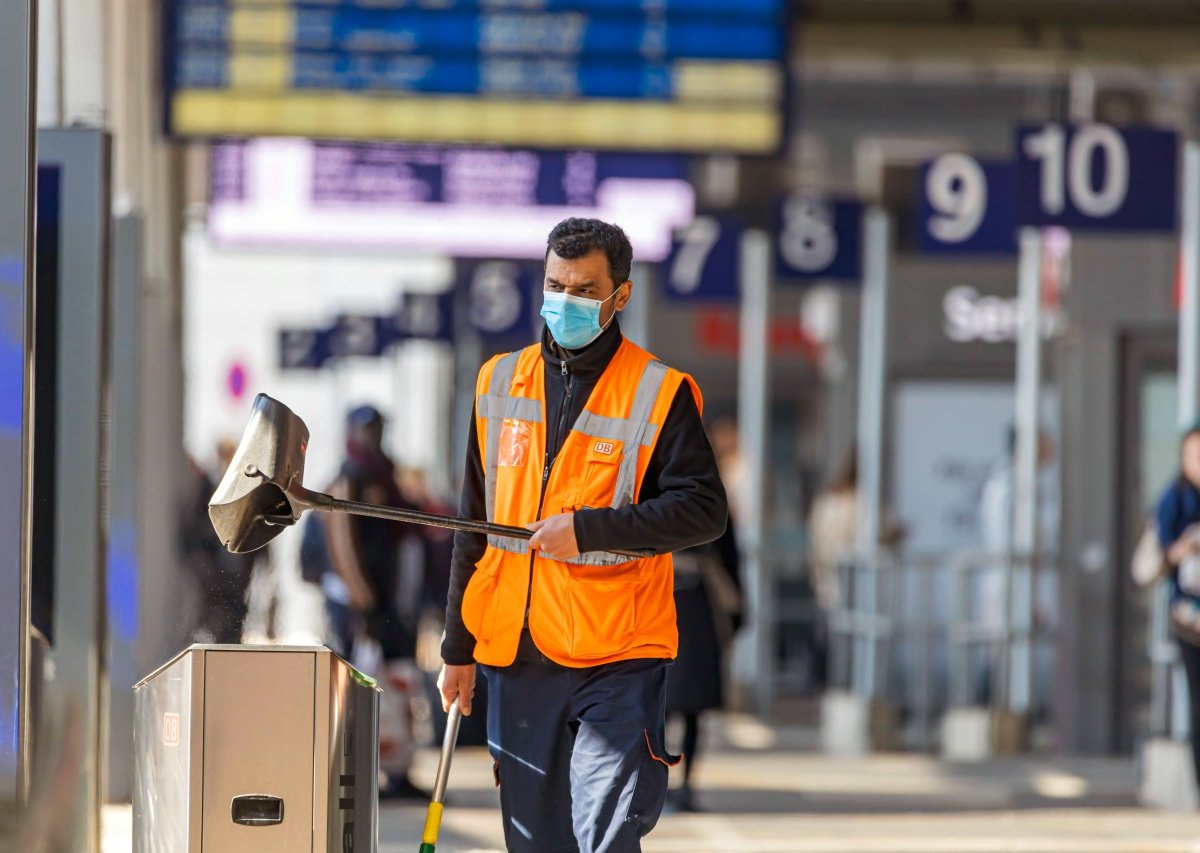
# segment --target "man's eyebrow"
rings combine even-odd
[[[562,287],[569,287],[576,289],[586,287],[593,287],[597,286],[597,282],[589,280],[570,285],[565,284],[552,277],[547,277],[546,280],[549,284]]]

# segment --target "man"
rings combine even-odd
[[[1009,569],[1008,557],[1013,553],[1016,503],[1016,471],[1017,429],[1011,423],[1007,429],[1004,455],[993,463],[981,492],[978,513],[983,552],[996,559],[977,574],[975,581],[975,622],[998,633],[1004,629],[1005,584]],[[1059,520],[1058,473],[1054,465],[1055,445],[1050,433],[1041,429],[1037,440],[1038,552],[1043,556],[1038,568],[1045,569],[1057,547]],[[1031,605],[1035,628],[1050,628],[1057,593],[1052,572],[1039,571],[1032,591],[1033,599]],[[1037,643],[1034,649],[1033,704],[1040,709],[1051,692],[1055,665],[1052,650],[1046,643]],[[992,681],[998,668],[997,649],[980,648],[982,658],[975,681],[976,701],[986,703],[993,701]],[[1014,583],[1012,619],[1023,609],[1021,587]],[[1014,582],[1018,582],[1026,568],[1017,562]],[[1027,681],[1026,673],[1018,672],[1012,678]],[[1018,561],[1028,556],[1016,554]]]
[[[378,644],[384,671],[375,673],[387,691],[381,703],[381,767],[387,778],[380,791],[380,796],[421,798],[426,795],[408,779],[414,745],[411,730],[411,695],[420,682],[413,661],[416,643],[415,626],[403,617],[398,606],[400,549],[408,528],[391,521],[335,513],[326,518],[330,562],[334,571],[325,575],[323,584],[332,625],[342,654],[358,657],[354,652],[354,624],[359,620],[366,635]],[[393,463],[383,448],[384,417],[377,409],[366,404],[351,411],[347,419],[346,459],[331,491],[337,498],[411,509],[400,493]]]
[[[446,708],[456,697],[469,715],[477,662],[488,679],[488,737],[499,789],[509,851],[611,853],[640,850],[640,839],[654,827],[664,803],[670,758],[663,748],[666,673],[678,647],[670,552],[717,539],[727,522],[726,498],[700,416],[701,396],[692,378],[662,365],[621,335],[616,316],[630,302],[632,247],[619,227],[594,220],[567,219],[550,232],[545,258],[544,331],[540,345],[491,359],[480,371],[462,495],[462,514],[534,530],[532,540],[456,533],[439,685]],[[644,559],[616,555],[614,549],[647,551]]]

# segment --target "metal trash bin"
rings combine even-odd
[[[134,853],[376,853],[378,846],[378,686],[325,647],[222,645],[193,645],[135,686],[135,736]]]

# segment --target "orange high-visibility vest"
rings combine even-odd
[[[699,409],[703,398],[691,377],[665,366],[625,339],[599,379],[549,470],[544,470],[547,437],[544,370],[540,344],[491,359],[480,371],[477,383],[476,425],[485,477],[487,520],[522,528],[535,520],[584,508],[620,508],[637,502],[641,484],[670,407],[682,383],[689,383]],[[466,588],[462,604],[463,621],[476,640],[474,658],[480,663],[503,667],[514,662],[527,609],[531,637],[544,655],[564,666],[582,667],[636,658],[674,658],[678,646],[671,554],[637,560],[606,552],[588,552],[566,562],[531,554],[527,540],[489,535],[488,546]]]

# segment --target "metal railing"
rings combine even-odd
[[[1158,583],[1149,593],[1148,610],[1149,614],[1147,652],[1151,676],[1149,715],[1150,737],[1162,737],[1183,740],[1189,737],[1189,716],[1187,712],[1187,694],[1178,647],[1171,634],[1170,625],[1170,591],[1166,583]]]
[[[839,598],[827,615],[830,647],[830,684],[871,700],[882,699],[898,705],[907,720],[910,746],[927,750],[935,748],[940,715],[949,707],[981,705],[1018,712],[1048,711],[1049,690],[1038,684],[1056,640],[1053,618],[1057,593],[1057,564],[1051,556],[960,551],[945,554],[912,556],[883,552],[848,557],[838,566]]]

